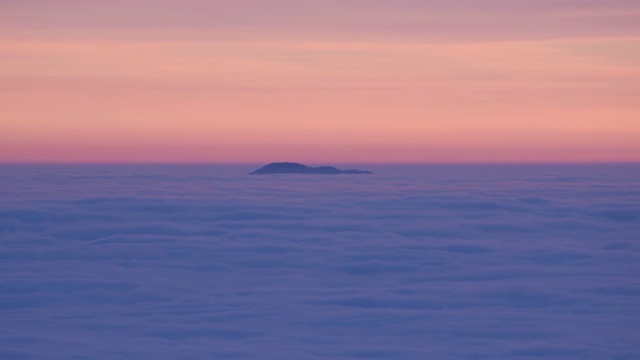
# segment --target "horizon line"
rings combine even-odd
[[[287,160],[289,161],[253,162],[206,162],[202,161],[186,162],[139,161],[131,162],[109,162],[105,161],[87,162],[57,162],[40,162],[22,161],[12,162],[0,161],[0,166],[23,165],[49,165],[51,166],[76,165],[80,166],[87,165],[188,165],[256,165],[287,162],[296,163],[318,165],[322,164],[341,165],[404,165],[408,166],[412,165],[416,166],[425,165],[564,165],[632,165],[640,165],[640,161],[491,161],[457,162],[356,162],[346,162],[342,161],[332,162],[301,162]]]

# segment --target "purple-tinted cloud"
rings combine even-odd
[[[73,1],[36,1],[4,2],[0,18],[6,29],[18,34],[38,29],[72,34],[76,31],[98,31],[125,30],[131,36],[134,29],[162,31],[155,36],[182,37],[181,32],[188,29],[222,38],[231,37],[350,37],[376,39],[387,37],[398,39],[440,41],[490,41],[494,40],[610,36],[624,37],[640,35],[640,26],[636,20],[640,12],[640,4],[636,1],[541,1],[537,0],[517,1],[494,0],[436,1],[327,1],[323,0],[303,1],[278,0],[202,1],[198,0],[178,1]]]
[[[0,167],[0,272],[0,310],[5,330],[0,336],[2,358],[48,358],[53,352],[61,357],[142,358],[211,357],[324,359],[328,358],[467,359],[471,357],[589,359],[639,356],[637,318],[640,211],[638,165],[615,165],[366,167],[378,173],[372,176],[248,176],[249,167],[159,166],[8,166]]]

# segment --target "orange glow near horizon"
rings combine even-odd
[[[582,36],[557,25],[557,35],[524,33],[518,38],[505,38],[511,29],[477,35],[472,28],[443,37],[412,28],[399,35],[390,30],[366,36],[366,30],[336,27],[335,31],[321,33],[319,23],[290,25],[299,27],[299,33],[268,32],[269,24],[226,32],[216,28],[193,29],[177,28],[168,36],[160,20],[130,33],[109,23],[97,29],[79,21],[57,32],[25,20],[5,23],[0,41],[0,162],[266,162],[270,161],[406,163],[479,162],[640,162],[640,32],[635,29],[605,34],[593,34],[586,27]],[[441,10],[457,22],[474,16]],[[15,16],[30,14],[31,8],[10,9]],[[317,17],[333,15],[331,7]],[[407,6],[405,16],[418,16]]]

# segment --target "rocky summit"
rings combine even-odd
[[[277,162],[275,163],[271,163],[260,168],[252,172],[251,174],[324,174],[328,175],[335,174],[373,174],[373,172],[354,169],[342,170],[332,166],[327,166],[311,167],[299,163],[287,162]]]

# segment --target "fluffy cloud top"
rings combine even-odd
[[[82,358],[117,359],[234,358],[286,359],[369,358],[412,359],[526,358],[589,359],[640,357],[638,318],[640,258],[640,179],[638,165],[522,166],[484,166],[374,167],[373,176],[248,176],[244,167],[152,166],[3,166],[0,171],[0,310],[3,322],[0,338],[0,357],[8,359]]]

